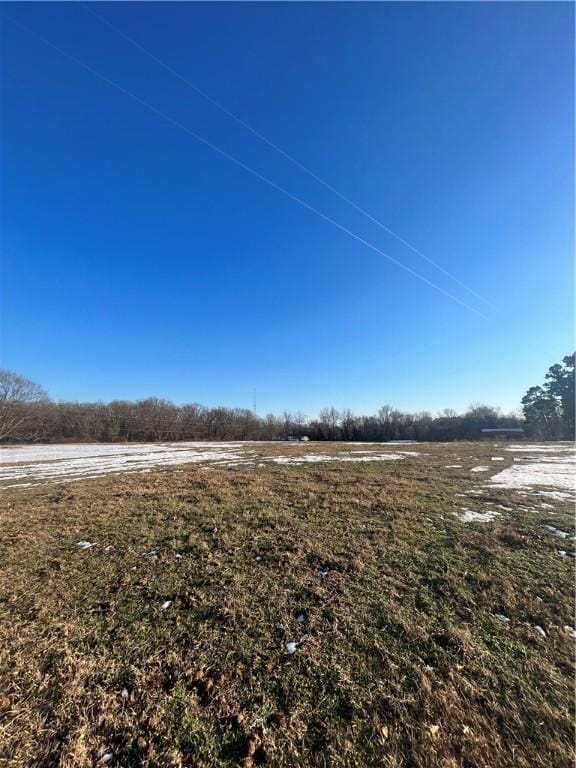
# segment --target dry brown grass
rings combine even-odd
[[[429,768],[559,767],[573,765],[573,641],[562,626],[573,623],[572,564],[558,557],[559,542],[541,528],[545,522],[572,530],[571,509],[558,503],[550,510],[505,514],[490,526],[462,524],[451,514],[462,505],[456,495],[486,480],[470,476],[467,467],[487,462],[495,449],[486,445],[418,447],[428,455],[395,462],[232,469],[189,467],[4,493],[0,550],[0,766],[80,768],[96,765],[106,752],[117,766],[295,766],[371,766]],[[517,504],[509,492],[490,490],[482,499],[510,506]],[[284,644],[308,636],[292,657]],[[75,545],[82,538],[98,543],[94,548],[80,552]],[[442,469],[460,455],[464,470]],[[509,625],[498,622],[496,612],[510,617]],[[546,640],[533,629],[536,623],[546,629]],[[157,558],[143,556],[157,546]]]

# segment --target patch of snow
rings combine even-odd
[[[574,500],[574,494],[569,492],[547,490],[545,491],[540,491],[537,493],[541,496],[562,502],[569,502]]]
[[[552,444],[514,444],[506,447],[505,450],[511,452],[525,452],[548,453],[562,452],[568,450],[574,450],[574,443],[562,441]]]
[[[537,494],[562,501],[569,501],[576,498],[575,483],[576,457],[571,445],[562,444],[550,446],[535,446],[547,455],[541,456],[530,456],[501,471],[492,477],[489,482],[491,486],[516,490],[520,493],[520,489],[531,489],[535,486],[549,486],[547,490],[539,490]],[[517,447],[513,446],[506,450],[534,450],[534,446],[525,446]]]
[[[294,654],[298,647],[304,643],[308,639],[308,635],[306,634],[301,637],[299,641],[288,642],[286,645],[286,652],[290,655]]]
[[[503,458],[505,457],[491,457],[491,461],[498,461],[498,462],[506,460]]]
[[[272,462],[278,464],[296,464],[311,463],[331,461],[335,458],[329,455],[317,454],[308,454],[310,455],[294,456],[292,457],[278,456],[271,459]]]
[[[510,622],[509,618],[501,614],[496,613],[498,614],[494,614],[495,618],[502,623],[506,624]]]
[[[454,515],[458,517],[460,521],[465,523],[472,522],[477,522],[484,523],[491,522],[500,514],[495,511],[487,511],[483,513],[464,508],[461,508],[461,513],[455,512]]]
[[[412,440],[393,440],[383,444],[394,445],[401,445],[416,444],[420,441]]]
[[[478,466],[470,469],[470,472],[478,473],[483,472],[489,471],[490,468],[485,466]]]
[[[352,456],[348,454],[329,455],[321,454],[308,454],[290,457],[278,456],[271,459],[272,463],[287,465],[298,465],[308,463],[318,463],[331,461],[350,462],[356,463],[361,462],[379,461],[400,460],[405,457],[397,452],[395,453],[385,453],[383,454],[371,453],[367,456]]]
[[[534,625],[534,629],[544,638],[548,637],[547,636],[544,630],[541,626],[537,625]]]
[[[455,464],[451,465],[445,465],[445,468],[462,468],[462,465],[460,464]]]
[[[95,546],[96,544],[92,542],[86,540],[82,540],[78,542],[77,542],[76,546],[80,549],[82,550],[86,550]]]
[[[162,603],[161,608],[163,610],[165,610],[171,607],[173,603],[173,601],[171,600],[167,600]]]
[[[557,528],[554,526],[546,524],[546,525],[542,526],[551,533],[556,536],[563,539],[570,538],[570,534]]]
[[[572,638],[576,639],[576,629],[568,625],[564,625],[564,629]]]
[[[221,463],[233,461],[245,461],[252,452],[242,442],[218,443],[183,442],[178,443],[128,444],[86,444],[4,447],[0,449],[0,481],[21,480],[36,483],[48,481],[68,481],[84,479],[120,472],[144,472],[155,467],[204,462]]]

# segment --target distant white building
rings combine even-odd
[[[502,428],[481,428],[481,435],[488,437],[497,437],[501,436],[504,437],[508,436],[516,438],[521,438],[525,436],[525,432],[523,428],[506,427]]]

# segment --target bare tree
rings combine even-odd
[[[28,439],[34,436],[29,430],[29,426],[33,419],[33,407],[48,402],[48,395],[39,385],[20,375],[5,369],[0,369],[0,440],[11,439]]]
[[[324,433],[323,439],[332,440],[336,440],[338,436],[338,426],[340,418],[339,412],[333,407],[323,409],[320,413],[318,419]]]

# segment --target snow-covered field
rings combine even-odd
[[[337,461],[356,462],[400,460],[416,451],[392,451],[380,446],[375,450],[356,452],[349,450],[346,444],[340,444],[339,453],[329,455],[313,452],[300,453],[304,444],[289,445],[274,443],[236,442],[181,442],[158,444],[83,444],[0,447],[0,488],[27,487],[48,481],[72,481],[121,472],[145,472],[158,467],[195,463],[232,467],[237,466],[254,466],[259,463],[300,464],[314,462]],[[291,455],[278,455],[279,444]]]

